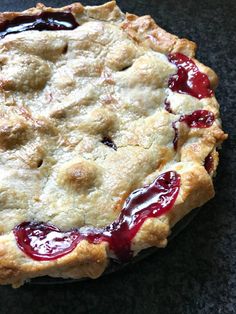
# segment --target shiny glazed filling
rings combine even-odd
[[[26,15],[18,16],[11,20],[3,22],[0,26],[0,39],[10,34],[22,32],[30,30],[39,30],[37,31],[50,30],[56,31],[61,30],[70,30],[74,29],[79,26],[71,12],[43,12],[37,15]]]
[[[199,99],[210,97],[214,95],[213,91],[210,86],[210,82],[206,74],[200,72],[198,68],[195,63],[191,59],[184,55],[180,53],[174,53],[168,55],[168,60],[177,66],[177,73],[170,77],[168,84],[170,89],[175,92],[183,94],[187,94]]]
[[[158,217],[168,212],[173,206],[178,195],[180,187],[180,177],[175,171],[170,171],[162,174],[151,184],[147,186],[132,192],[126,200],[119,216],[114,222],[102,229],[97,229],[93,227],[89,227],[71,230],[67,232],[64,232],[52,225],[45,223],[25,222],[15,227],[14,232],[19,248],[25,253],[32,258],[39,261],[48,260],[53,260],[67,254],[73,250],[81,240],[86,240],[90,243],[98,244],[104,241],[108,243],[110,249],[120,261],[128,261],[132,256],[131,242],[145,221],[149,218]]]

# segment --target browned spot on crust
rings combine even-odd
[[[84,160],[82,160],[78,162],[65,164],[61,169],[59,173],[58,179],[58,183],[65,186],[69,186],[72,187],[77,190],[85,188],[89,188],[94,186],[97,182],[98,178],[98,170],[95,163]]]

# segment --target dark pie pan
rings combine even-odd
[[[119,263],[115,261],[111,260],[111,261],[108,267],[101,276],[105,276],[113,273],[123,269],[129,265],[136,263],[145,258],[146,258],[152,254],[153,254],[159,249],[155,247],[153,247],[142,251],[136,256],[128,263]],[[90,278],[72,279],[68,279],[54,278],[46,276],[42,277],[41,277],[33,279],[28,282],[28,284],[39,285],[48,285],[61,284],[72,283],[87,280],[91,280]],[[168,240],[170,241],[176,237],[193,219],[197,214],[201,208],[197,208],[193,210],[188,214],[180,221],[176,224],[172,230],[172,232]]]

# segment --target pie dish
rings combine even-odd
[[[195,43],[168,33],[157,25],[150,16],[139,16],[122,13],[115,2],[111,1],[100,6],[86,6],[76,3],[60,8],[49,8],[41,4],[22,12],[8,12],[0,14],[0,96],[1,100],[0,129],[0,206],[0,283],[18,287],[31,278],[47,275],[53,277],[69,278],[98,277],[103,273],[111,259],[126,262],[142,250],[152,246],[165,247],[172,227],[193,209],[201,206],[214,196],[213,178],[218,164],[217,149],[228,136],[222,131],[219,113],[219,105],[214,95],[218,80],[214,71],[194,58],[196,47]]]

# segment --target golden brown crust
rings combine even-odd
[[[0,13],[0,23],[4,23],[6,21],[10,21],[19,16],[30,15],[40,14],[42,12],[70,12],[76,16],[77,15],[83,14],[84,10],[84,9],[83,5],[79,3],[75,3],[70,5],[59,8],[46,7],[43,3],[39,3],[34,7],[26,10],[22,12],[4,12]]]
[[[126,14],[126,17],[121,27],[128,33],[131,38],[132,38],[140,44],[162,53],[167,54],[171,52],[179,52],[191,57],[195,56],[196,44],[186,39],[181,39],[176,36],[169,33],[156,24],[154,20],[148,15],[140,17],[133,14]]]
[[[55,35],[43,32],[34,37],[30,31],[26,38],[24,33],[10,36],[1,42],[0,62],[2,66],[0,74],[0,96],[3,104],[0,111],[1,191],[0,232],[0,284],[11,284],[16,288],[30,278],[46,275],[65,278],[98,277],[105,269],[112,254],[106,242],[94,245],[83,240],[72,252],[57,260],[40,262],[27,257],[17,246],[12,230],[16,224],[29,219],[54,223],[64,230],[78,226],[88,225],[105,226],[117,217],[125,199],[132,190],[151,182],[163,171],[176,170],[181,176],[180,192],[172,210],[159,218],[147,219],[133,240],[132,245],[135,254],[148,246],[164,247],[173,226],[191,210],[202,205],[215,195],[212,179],[218,163],[218,155],[216,148],[228,137],[221,129],[219,117],[219,105],[214,97],[198,100],[188,95],[166,92],[168,79],[177,69],[167,61],[165,55],[171,52],[179,52],[194,58],[196,44],[171,34],[159,27],[150,16],[139,17],[132,14],[124,15],[113,0],[101,6],[85,7],[78,3],[60,8],[49,8],[41,4],[23,12],[0,13],[0,23],[22,15],[37,14],[43,11],[71,11],[82,28],[70,33],[59,32]],[[177,153],[173,148],[172,142],[174,134],[172,124],[181,115],[202,108],[212,111],[217,119],[209,129],[189,129],[182,123],[179,127],[179,140]],[[217,77],[214,71],[194,59],[200,70],[207,74],[213,88],[217,86]],[[118,148],[116,153],[101,144],[101,139],[111,134]],[[205,158],[211,153],[213,160],[213,168],[209,175],[204,167]],[[166,97],[171,102],[173,114],[164,111],[164,101]],[[78,207],[79,203],[86,204],[86,210]],[[80,56],[74,61],[74,51]],[[44,45],[38,45],[38,37]],[[68,59],[64,54],[68,50]]]
[[[120,10],[115,1],[111,1],[109,2],[102,4],[104,5],[94,6],[86,6],[85,9],[85,14],[90,18],[98,20],[109,21],[119,21],[123,18],[123,14]]]
[[[87,277],[96,278],[105,270],[108,262],[104,244],[94,245],[88,245],[87,241],[82,241],[75,249],[73,252],[57,260],[48,262],[40,262],[34,261],[26,257],[16,246],[13,235],[8,235],[0,237],[0,284],[11,284],[15,287],[19,287],[21,285],[29,278],[33,278],[50,274],[52,277],[75,278]]]
[[[184,38],[179,38],[175,35],[169,33],[156,24],[154,20],[148,15],[139,17],[133,14],[127,13],[125,19],[121,25],[125,32],[127,32],[130,37],[141,45],[148,47],[154,50],[165,54],[178,52],[186,55],[192,58],[195,56],[196,49],[197,47],[195,43]],[[212,88],[215,89],[218,84],[218,78],[215,72],[210,68],[205,66],[195,59],[194,60],[200,69],[200,70],[207,74],[211,83]]]

